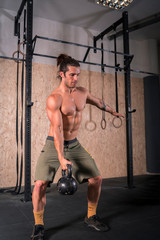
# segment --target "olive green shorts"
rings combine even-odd
[[[82,183],[86,181],[87,179],[95,177],[100,175],[99,171],[92,156],[85,150],[76,138],[70,141],[64,141],[64,158],[72,162],[72,172],[74,177],[77,181],[78,183]],[[35,174],[35,181],[38,180],[53,182],[56,173],[60,165],[58,158],[57,152],[54,144],[54,140],[52,136],[48,136],[44,147],[41,152],[40,156],[37,162]]]

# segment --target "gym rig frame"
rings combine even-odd
[[[13,58],[0,56],[0,58],[14,60],[25,61],[25,65],[26,69],[25,74],[25,134],[24,139],[25,143],[24,152],[25,169],[24,196],[24,202],[31,201],[31,108],[33,104],[31,100],[32,90],[32,61],[33,55],[43,57],[56,58],[55,56],[51,56],[34,53],[35,44],[37,39],[42,39],[61,43],[65,44],[76,45],[74,46],[88,48],[82,62],[78,60],[80,63],[101,66],[101,68],[111,68],[115,69],[115,81],[116,79],[117,71],[124,70],[125,88],[125,99],[126,121],[126,131],[127,153],[127,184],[130,189],[134,187],[133,182],[133,161],[132,138],[132,118],[131,113],[135,111],[131,109],[131,93],[130,72],[146,73],[147,74],[158,75],[153,73],[136,70],[131,69],[130,65],[134,55],[129,54],[129,37],[128,18],[128,14],[126,11],[122,13],[122,17],[105,30],[98,35],[93,38],[93,46],[89,46],[71,42],[63,41],[55,39],[46,38],[39,36],[32,37],[33,27],[33,0],[22,0],[20,7],[15,18],[14,35],[18,37],[18,43],[19,45],[20,25],[19,21],[26,4],[27,6],[26,17],[27,21],[26,34],[25,45],[26,43],[26,55],[25,59]],[[111,41],[114,37],[114,51],[104,50],[106,49],[97,48],[96,44],[99,39],[103,40],[103,37],[111,31],[115,29],[120,25],[122,25],[122,29],[121,34],[123,34],[123,53],[117,52],[116,47],[116,34],[110,38]],[[109,52],[115,54],[115,66],[105,65],[102,60],[101,64],[90,62],[86,62],[86,59],[91,49],[96,53],[98,51],[105,52]],[[124,66],[123,68],[119,66],[116,61],[117,54],[123,55],[124,62]],[[116,101],[116,105],[118,108],[117,103]]]

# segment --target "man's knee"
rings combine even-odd
[[[35,189],[35,191],[40,193],[45,192],[48,185],[48,182],[46,181],[37,180],[35,183],[34,191]]]
[[[88,179],[89,183],[89,184],[98,185],[96,186],[101,186],[102,182],[102,177],[100,176],[96,176],[96,177]]]

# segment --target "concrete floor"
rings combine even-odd
[[[45,237],[49,240],[63,240],[67,239],[72,240],[90,240],[88,239],[97,240],[160,240],[160,175],[146,175],[134,177],[134,188],[129,190],[126,186],[126,178],[103,179],[102,190],[97,212],[99,216],[104,222],[110,226],[110,231],[102,233],[91,230],[84,225],[83,220],[86,214],[87,204],[86,195],[87,187],[87,183],[80,185],[77,192],[71,196],[65,196],[61,195],[57,192],[55,183],[50,189],[47,190],[47,204],[44,217],[45,227]],[[32,202],[23,202],[23,194],[15,195],[7,190],[1,189],[0,192],[0,240],[29,240],[34,222],[32,211]]]

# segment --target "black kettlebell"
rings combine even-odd
[[[57,187],[58,192],[64,195],[70,195],[74,194],[77,190],[78,187],[77,184],[76,180],[72,177],[72,165],[68,164],[67,165],[67,176],[66,174],[66,170],[62,170],[62,177],[58,180]]]

